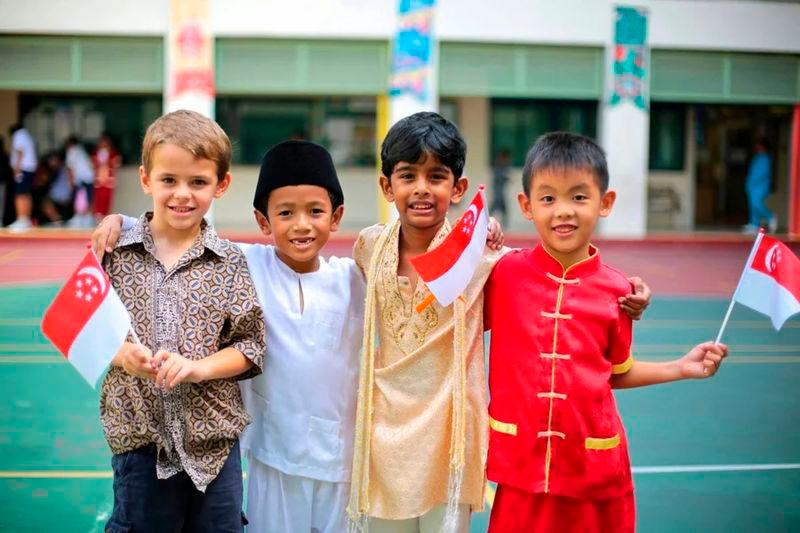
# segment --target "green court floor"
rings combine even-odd
[[[767,318],[737,307],[725,339],[733,353],[716,378],[703,382],[686,382],[617,393],[617,398],[628,433],[635,474],[639,531],[647,532],[673,531],[743,532],[800,530],[800,317],[793,318],[780,333],[773,331]],[[111,505],[110,457],[98,421],[98,396],[53,349],[38,331],[39,318],[57,288],[51,285],[0,288],[0,519],[0,532],[53,531],[78,532],[101,531]],[[728,302],[708,299],[656,298],[643,321],[635,325],[635,354],[642,359],[660,360],[679,355],[695,343],[714,338]],[[474,516],[472,531],[486,531],[487,513]]]

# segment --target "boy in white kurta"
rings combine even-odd
[[[321,146],[305,141],[287,141],[274,147],[264,156],[254,197],[255,217],[263,233],[274,238],[275,246],[253,245],[246,248],[248,263],[265,315],[267,327],[267,350],[263,378],[242,383],[244,402],[254,421],[241,439],[248,456],[248,502],[249,530],[256,532],[340,532],[346,528],[346,505],[349,492],[359,356],[363,324],[364,277],[352,259],[323,259],[318,255],[332,231],[336,231],[343,212],[343,195],[330,154]]]
[[[260,378],[241,382],[241,393],[252,422],[241,437],[241,446],[249,460],[247,508],[248,531],[262,533],[305,532],[338,533],[347,529],[346,509],[350,488],[360,347],[362,343],[365,278],[351,258],[332,258],[326,260],[318,255],[332,231],[336,231],[343,214],[343,195],[330,154],[321,146],[305,141],[286,141],[274,147],[264,156],[254,197],[255,218],[263,233],[274,238],[275,245],[242,244],[266,322],[266,353]],[[100,254],[119,226],[117,217],[109,217],[93,235],[96,251]],[[125,217],[126,227],[136,221]]]

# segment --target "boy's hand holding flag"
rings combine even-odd
[[[44,315],[41,326],[42,332],[93,387],[123,344],[131,327],[131,317],[115,291],[93,252],[89,250],[78,266],[58,293]]]

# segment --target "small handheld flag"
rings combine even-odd
[[[780,330],[787,319],[795,314],[800,313],[800,261],[790,248],[778,240],[764,235],[762,228],[757,236],[721,327],[716,342],[720,341],[730,316],[734,303],[738,302],[770,317],[775,330]]]
[[[115,291],[93,252],[90,249],[58,293],[44,315],[41,325],[42,332],[87,381],[93,387],[124,342],[131,327],[131,318]]]
[[[466,288],[479,265],[487,239],[489,222],[483,191],[484,187],[480,186],[472,202],[442,243],[434,249],[411,260],[412,265],[437,301],[443,306],[448,306],[459,297]]]

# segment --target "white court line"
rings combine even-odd
[[[633,474],[652,474],[675,473],[712,472],[760,471],[787,470],[795,470],[800,469],[800,463],[784,463],[782,464],[731,464],[709,465],[681,465],[659,466],[650,466],[632,467]]]

